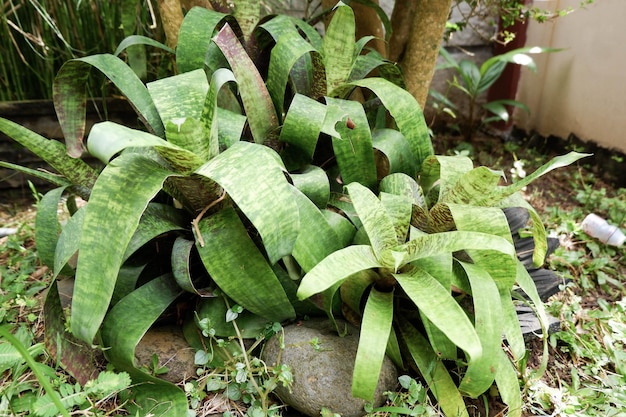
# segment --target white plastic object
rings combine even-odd
[[[626,239],[624,233],[616,226],[610,224],[603,218],[595,214],[591,213],[582,221],[582,228],[585,233],[609,245],[616,246],[621,246]]]

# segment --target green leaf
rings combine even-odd
[[[279,281],[263,256],[252,241],[240,219],[232,208],[225,208],[199,222],[199,229],[204,242],[204,247],[199,243],[197,238],[197,249],[204,265],[211,277],[221,289],[238,304],[250,311],[270,321],[280,321],[295,317],[295,313]]]
[[[278,126],[278,117],[270,96],[265,84],[254,64],[238,40],[236,36],[227,23],[213,40],[221,50],[228,61],[237,81],[240,95],[248,120],[253,139],[257,143],[265,143],[272,140],[277,133]]]
[[[150,413],[156,416],[185,415],[187,408],[186,396],[182,390],[170,383],[150,375],[135,367],[135,348],[143,336],[163,312],[182,293],[170,275],[164,275],[147,283],[120,300],[109,312],[103,324],[101,333],[104,346],[109,348],[104,352],[108,360],[114,365],[117,370],[128,372],[132,378],[133,384],[134,405],[141,410],[143,415]]]
[[[406,197],[411,200],[412,204],[421,208],[426,208],[426,202],[421,188],[415,180],[406,174],[396,173],[384,177],[380,182],[379,187],[379,191]]]
[[[286,88],[292,68],[301,57],[312,52],[316,52],[312,45],[305,41],[288,19],[285,23],[291,30],[285,30],[278,39],[276,44],[271,51],[267,82],[267,88],[273,100],[277,113],[282,114],[284,110],[284,101]]]
[[[377,162],[379,172],[382,172],[384,176],[394,173],[403,173],[410,176],[417,172],[417,161],[413,158],[409,157],[412,153],[409,144],[404,137],[399,131],[391,129],[376,129],[373,133],[372,139],[373,147],[383,155],[385,159],[383,162]]]
[[[521,417],[523,406],[519,384],[519,380],[517,371],[504,351],[500,350],[498,353],[498,371],[495,378],[499,394],[503,401],[508,407],[508,411],[507,415],[510,417]]]
[[[182,73],[204,68],[205,64],[205,58],[212,42],[212,37],[214,32],[227,17],[227,15],[201,7],[193,7],[188,12],[182,22],[179,33],[178,42],[176,49],[176,66],[179,72]]]
[[[334,95],[334,90],[348,81],[352,67],[354,57],[355,39],[355,26],[354,13],[350,7],[340,2],[335,10],[331,21],[327,28],[323,41],[323,46],[321,51],[326,71],[327,83],[327,90],[331,96]]]
[[[291,254],[298,234],[299,222],[297,203],[292,198],[291,185],[286,181],[282,168],[278,162],[278,156],[268,147],[246,142],[238,142],[222,153],[198,169],[196,173],[211,179],[219,184],[256,228],[261,236],[264,247],[272,264],[284,256]],[[276,224],[276,219],[280,219],[280,224]]]
[[[464,85],[468,92],[471,97],[475,97],[481,92],[478,90],[480,81],[480,70],[474,62],[464,59],[459,62],[459,74],[463,81]]]
[[[61,302],[56,280],[49,288],[44,302],[43,311],[45,328],[44,339],[45,345],[50,357],[62,365],[65,370],[80,383],[84,384],[98,374],[101,357],[97,351],[90,345],[79,340],[66,331],[66,325],[65,314]]]
[[[255,0],[241,0],[234,4],[234,15],[242,30],[244,38],[247,43],[252,33],[260,18],[260,13],[261,11],[259,2]]]
[[[297,295],[300,300],[304,299],[321,292],[344,280],[353,274],[363,270],[382,267],[369,245],[357,245],[344,248],[334,252],[329,255],[304,276],[298,289]]]
[[[362,321],[352,381],[352,393],[354,397],[362,398],[368,401],[372,401],[378,384],[380,372],[385,355],[387,344],[392,327],[394,292],[380,292],[373,287],[367,299]]]
[[[65,408],[60,400],[57,392],[52,387],[47,377],[41,371],[40,365],[30,354],[26,347],[24,347],[20,341],[8,329],[8,325],[0,326],[0,337],[6,340],[19,352],[23,359],[28,365],[35,375],[39,383],[48,395],[49,395],[57,410],[63,417],[69,417],[69,413]]]
[[[293,184],[297,189],[305,195],[319,208],[325,208],[330,198],[330,185],[326,173],[322,168],[312,165],[307,165],[297,173],[290,173]]]
[[[83,386],[86,393],[95,395],[102,398],[116,393],[129,387],[131,383],[131,380],[128,374],[124,372],[116,373],[109,371],[104,371],[99,373],[97,378],[89,381]]]
[[[372,143],[372,139],[366,115],[361,104],[354,101],[326,98],[329,115],[335,115],[338,121],[335,125],[335,129],[339,132],[340,138],[332,137],[332,144],[335,157],[341,173],[342,182],[346,184],[357,182],[371,189],[376,188],[377,176]]]
[[[91,67],[95,67],[114,83],[136,111],[140,119],[150,132],[160,137],[164,137],[164,127],[154,104],[146,88],[141,81],[129,67],[121,60],[113,55],[101,54],[71,60],[66,62],[58,72],[53,85],[53,95],[55,107],[70,155],[76,157],[82,154],[82,144],[85,131],[85,109],[87,81]]]
[[[405,318],[400,317],[398,321],[400,333],[409,353],[436,399],[446,416],[450,416],[469,417],[464,401],[455,384],[442,361],[436,356],[428,342]]]
[[[94,125],[91,130],[89,135],[87,144],[90,154],[96,157],[107,164],[115,155],[128,148],[149,147],[154,147],[164,153],[164,149],[171,149],[173,154],[177,157],[176,161],[171,158],[167,161],[183,172],[191,170],[205,162],[200,159],[194,154],[149,133],[138,130],[135,130],[113,122],[102,122]]]
[[[394,268],[394,262],[389,259],[387,253],[398,244],[396,234],[392,220],[382,203],[369,189],[358,183],[351,183],[346,187],[358,216],[362,223],[372,246],[372,250],[379,261],[388,268]]]
[[[440,195],[447,194],[449,189],[468,173],[473,169],[473,163],[470,158],[462,156],[447,156],[435,155],[426,159],[423,165],[420,175],[420,184],[427,195],[435,183],[439,180]]]
[[[197,308],[195,320],[198,322],[204,320],[208,320],[208,327],[215,330],[215,336],[222,337],[236,337],[237,333],[233,325],[232,321],[227,321],[226,319],[229,309],[225,301],[224,297],[203,298],[199,303]],[[242,337],[250,339],[255,339],[264,331],[267,324],[267,320],[260,316],[245,310],[237,314],[236,323]]]
[[[149,202],[162,188],[164,181],[173,174],[151,160],[136,154],[125,154],[115,159],[104,169],[94,187],[91,198],[87,206],[79,247],[79,252],[72,308],[71,326],[73,334],[87,343],[91,343],[107,311],[126,248],[139,223],[141,217]]]
[[[173,76],[160,79],[147,84],[147,88],[159,113],[160,117],[164,124],[174,121],[180,123],[179,119],[192,118],[199,120],[201,115],[209,87],[206,72],[202,69],[198,69]]]
[[[58,187],[63,187],[71,185],[69,181],[59,175],[37,170],[24,167],[14,164],[6,162],[0,161],[0,167],[8,169],[28,175],[50,183],[51,184]],[[88,189],[83,188],[85,192],[81,194],[88,198]]]
[[[296,190],[293,190],[294,198],[298,204],[301,228],[293,250],[293,256],[303,270],[307,272],[329,255],[342,247],[340,238],[336,232],[328,222],[326,216],[304,195]]]
[[[502,310],[497,286],[487,271],[477,265],[460,262],[466,273],[471,286],[474,311],[474,323],[476,331],[480,339],[483,353],[480,358],[470,361],[459,387],[461,391],[474,398],[487,391],[493,383],[497,373],[499,352],[501,348],[503,328],[502,323]]]
[[[82,160],[69,157],[66,153],[66,149],[60,142],[48,139],[13,122],[6,119],[0,118],[0,131],[19,143],[38,156],[51,166],[74,185],[77,185],[91,189],[98,175],[96,170],[92,168]]]
[[[172,273],[178,285],[184,290],[190,293],[202,296],[205,295],[207,296],[211,294],[203,289],[198,289],[194,283],[190,267],[192,252],[195,242],[181,237],[177,237],[173,244],[171,257]]]
[[[555,48],[547,48],[534,46],[534,47],[517,48],[504,54],[497,55],[489,59],[482,64],[480,70],[481,75],[485,75],[489,71],[492,66],[499,65],[502,63],[510,63],[522,65],[527,67],[536,72],[536,66],[533,59],[526,54],[533,54],[555,52],[561,51],[563,49]]]
[[[407,295],[426,317],[454,343],[467,353],[471,361],[479,359],[482,354],[482,348],[480,340],[474,327],[463,310],[452,296],[449,290],[445,288],[427,272],[414,266],[409,271],[393,275]]]
[[[405,264],[419,259],[457,251],[470,249],[485,250],[494,250],[505,254],[512,258],[515,258],[515,250],[513,245],[508,241],[501,237],[479,232],[459,231],[453,231],[423,235],[411,240],[405,244],[396,247],[394,250],[404,254],[403,263]]]
[[[498,202],[507,197],[521,190],[533,181],[551,171],[558,168],[567,166],[583,158],[592,155],[575,152],[569,152],[568,154],[555,157],[550,161],[540,167],[530,174],[516,182],[506,187],[501,187],[492,194],[493,198],[486,198],[484,201],[484,205],[494,201]]]
[[[167,52],[174,54],[175,52],[173,49],[167,46],[160,42],[148,37],[139,35],[131,35],[123,39],[118,46],[113,54],[113,55],[117,56],[121,54],[124,50],[132,46],[139,45],[145,45],[155,47]],[[135,18],[135,16],[132,17]]]
[[[319,135],[323,128],[327,113],[327,107],[319,102],[300,94],[296,94],[293,98],[280,133],[280,140],[290,145],[282,153],[288,152],[295,153],[292,149],[296,148],[298,156],[297,160],[303,160],[303,164],[312,162]]]
[[[129,242],[123,255],[122,262],[124,262],[143,246],[154,239],[172,232],[180,232],[185,231],[188,221],[183,211],[168,205],[156,203],[149,203],[142,215],[140,221]]]
[[[81,232],[83,225],[86,208],[84,205],[69,219],[63,227],[56,244],[54,258],[54,278],[64,274],[64,268],[70,261],[73,256],[78,252]]]
[[[49,267],[54,267],[55,253],[58,239],[61,232],[61,227],[58,218],[59,203],[66,187],[60,187],[46,193],[37,205],[37,212],[35,224],[35,240],[37,247],[37,252],[42,262]]]
[[[503,211],[499,208],[470,206],[449,204],[448,206],[456,224],[457,230],[486,233],[506,239],[509,243],[513,243],[508,223]],[[468,247],[468,253],[474,262],[489,273],[498,287],[504,290],[511,289],[514,283],[517,259],[509,256],[501,252],[491,250],[483,251],[475,251]]]
[[[394,227],[396,238],[396,242],[399,244],[405,243],[409,235],[409,231],[412,211],[412,207],[411,200],[407,197],[388,193],[380,192],[380,199],[389,217],[392,221]]]
[[[409,175],[415,177],[426,157],[430,156],[434,153],[432,144],[422,110],[413,96],[405,90],[382,78],[368,78],[361,80],[350,82],[351,85],[367,88],[374,92],[394,119],[399,131],[403,134],[410,146],[418,171]]]

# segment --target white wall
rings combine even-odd
[[[597,0],[594,4],[551,22],[540,24],[533,22],[529,24],[527,46],[548,46],[567,49],[559,52],[536,57],[538,73],[523,70],[516,99],[528,105],[531,111],[530,116],[518,110],[515,116],[517,126],[527,131],[535,130],[543,136],[554,135],[565,139],[572,133],[583,140],[592,141],[603,147],[626,152],[626,32],[624,28],[626,17],[626,0]],[[579,7],[580,0],[554,0],[550,1],[535,1],[536,7],[562,9]]]

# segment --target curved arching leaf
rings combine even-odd
[[[415,260],[463,250],[475,249],[476,250],[494,250],[505,254],[514,259],[516,255],[514,245],[502,237],[492,235],[485,233],[465,231],[452,231],[450,232],[435,233],[419,236],[402,245],[397,246],[394,250],[404,255],[402,260],[403,264],[409,263]]]
[[[406,157],[412,153],[407,141],[399,131],[390,129],[378,129],[372,132],[372,140],[373,146],[381,155],[377,160],[378,171],[385,176],[395,173],[403,173],[409,176],[413,175],[418,169],[415,158]]]
[[[327,106],[324,105],[302,94],[296,94],[293,99],[283,123],[280,135],[280,141],[290,145],[284,148],[282,152],[282,156],[288,166],[293,165],[296,169],[312,161],[319,137],[324,128],[324,124],[327,114]]]
[[[233,208],[225,208],[201,220],[198,225],[200,233],[204,242],[204,247],[196,236],[196,246],[205,267],[213,280],[227,295],[244,308],[271,321],[281,321],[295,317],[295,312],[280,282],[259,250],[254,244]]]
[[[222,13],[211,10],[201,7],[193,7],[185,16],[180,27],[178,42],[176,50],[176,65],[179,72],[182,73],[204,68],[205,64],[205,58],[212,42],[212,36],[216,29],[227,19],[227,15]]]
[[[341,282],[350,276],[360,271],[373,268],[382,267],[380,263],[369,245],[354,245],[339,250],[332,253],[325,258],[305,275],[302,280],[298,289],[297,295],[300,300],[304,299],[328,289],[336,284]]]
[[[381,202],[369,189],[358,183],[351,183],[346,187],[358,216],[362,223],[371,244],[374,253],[381,263],[389,268],[394,266],[393,262],[387,264],[384,259],[386,253],[398,244],[392,220]]]
[[[303,194],[297,190],[293,190],[294,199],[297,201],[299,210],[301,227],[293,251],[293,256],[301,268],[306,272],[310,271],[313,267],[322,261],[328,255],[342,247],[340,238],[337,233],[329,223],[326,216]]]
[[[132,46],[137,45],[143,45],[155,47],[163,50],[172,54],[176,52],[171,48],[166,45],[151,38],[145,36],[139,35],[130,35],[120,42],[113,55],[117,56],[121,54],[124,50]]]
[[[326,30],[321,51],[326,71],[327,83],[327,91],[332,95],[334,90],[348,81],[352,67],[354,58],[355,40],[355,23],[353,9],[341,2],[335,9],[332,19]]]
[[[277,156],[269,147],[242,141],[235,144],[196,170],[197,174],[211,179],[220,185],[259,232],[271,264],[291,253],[299,232],[299,220],[297,204],[292,197],[291,185],[287,182]],[[280,223],[276,224],[276,219],[280,219]]]
[[[423,162],[426,158],[434,153],[433,147],[429,135],[429,131],[419,104],[411,94],[387,80],[380,78],[369,78],[350,82],[350,85],[366,88],[374,92],[378,97],[394,119],[399,130],[404,136],[408,142],[418,167],[418,171],[410,176],[415,177]]]
[[[315,52],[313,46],[304,40],[290,22],[287,22],[292,29],[284,32],[277,41],[276,45],[272,48],[267,81],[267,88],[271,96],[278,114],[282,114],[284,110],[284,97],[291,70],[299,59],[308,53]]]
[[[121,266],[126,249],[150,200],[161,190],[166,179],[175,174],[163,168],[154,161],[137,154],[128,153],[117,158],[104,169],[94,187],[85,214],[79,247],[79,252],[72,305],[71,329],[73,334],[87,343],[92,343],[108,309],[118,272]]]
[[[339,138],[333,136],[332,141],[333,150],[341,173],[341,179],[344,184],[358,182],[371,189],[375,189],[377,181],[377,176],[370,128],[365,113],[361,104],[355,101],[327,98],[327,114],[337,121],[334,127],[341,134]]]
[[[479,266],[467,263],[459,262],[465,271],[471,286],[474,311],[474,325],[482,346],[483,353],[480,358],[470,361],[459,387],[460,391],[465,393],[471,397],[475,398],[489,389],[496,377],[499,365],[499,352],[501,348],[503,328],[502,321],[502,311],[498,289],[489,273]]]
[[[422,375],[446,416],[450,416],[469,417],[464,400],[442,361],[436,356],[427,340],[404,318],[398,318],[400,335],[411,357]]]
[[[61,187],[52,190],[46,193],[37,204],[37,213],[35,221],[35,240],[37,247],[37,253],[42,262],[50,268],[54,267],[55,253],[61,231],[61,227],[58,216],[59,203],[66,187]]]
[[[83,225],[86,207],[84,205],[69,219],[63,227],[55,248],[54,261],[54,278],[63,274],[63,269],[77,252],[79,247],[81,230]]]
[[[220,49],[226,58],[236,79],[240,95],[249,124],[253,139],[257,143],[265,143],[272,140],[276,134],[279,126],[277,114],[266,86],[256,67],[237,38],[230,26],[226,23],[213,40]]]
[[[48,139],[16,123],[0,117],[0,131],[23,146],[46,162],[58,172],[73,185],[82,187],[88,190],[92,188],[98,175],[96,170],[80,159],[69,157],[67,154],[67,149],[60,142]],[[88,198],[88,192],[86,193],[81,193],[81,197]]]
[[[111,310],[102,325],[102,340],[105,346],[110,347],[105,352],[106,357],[119,370],[130,373],[133,382],[134,406],[138,407],[144,415],[149,414],[157,416],[185,415],[187,410],[187,401],[184,392],[175,385],[139,370],[135,365],[135,348],[144,335],[163,312],[182,292],[170,275],[164,275],[147,283],[120,300]]]
[[[94,67],[103,73],[120,91],[127,99],[149,131],[159,137],[164,137],[164,127],[153,101],[143,83],[123,61],[113,55],[107,54],[101,54],[71,60],[65,63],[58,72],[53,85],[53,96],[55,108],[66,141],[68,152],[71,156],[77,157],[81,155],[83,151],[82,145],[85,132],[86,112],[86,90],[90,69]]]
[[[412,267],[409,271],[393,275],[407,295],[426,317],[454,343],[467,353],[470,362],[479,359],[483,353],[481,342],[476,330],[464,311],[452,296],[449,290],[445,288],[427,272],[417,267]]]

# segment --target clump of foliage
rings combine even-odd
[[[447,93],[442,93],[432,89],[429,93],[435,100],[433,105],[437,112],[445,113],[458,120],[457,127],[464,136],[466,141],[471,141],[472,137],[481,126],[500,121],[506,122],[510,119],[509,108],[516,107],[528,112],[528,108],[525,104],[513,99],[504,99],[494,100],[481,104],[480,100],[494,83],[500,78],[507,64],[513,64],[522,65],[536,72],[536,65],[530,54],[553,52],[559,50],[552,48],[528,47],[515,49],[504,54],[493,56],[487,60],[479,67],[472,61],[468,59],[463,59],[457,62],[443,46],[440,50],[440,54],[444,59],[444,63],[438,66],[439,70],[451,69],[453,73],[452,79],[448,81],[449,89]],[[467,101],[466,106],[461,106],[448,99],[450,89],[459,92]]]
[[[57,173],[32,171],[4,162],[0,164],[44,178],[59,186],[43,196],[38,208],[36,237],[40,258],[59,277],[75,279],[69,322],[65,323],[55,284],[46,297],[48,347],[80,382],[92,369],[93,345],[99,347],[114,367],[132,377],[132,406],[155,415],[184,415],[189,405],[184,391],[135,366],[134,349],[148,328],[168,320],[182,321],[190,344],[199,350],[199,364],[225,366],[237,349],[246,385],[262,382],[241,343],[219,343],[259,337],[280,322],[323,313],[332,320],[342,312],[360,324],[361,336],[352,384],[354,396],[371,399],[385,351],[400,366],[417,368],[447,415],[467,415],[461,395],[478,396],[496,383],[512,415],[520,415],[521,401],[515,366],[525,350],[510,293],[517,284],[528,294],[542,316],[542,304],[523,265],[517,260],[502,208],[520,206],[529,209],[533,221],[536,263],[543,263],[546,247],[542,222],[516,191],[538,176],[583,156],[575,153],[555,159],[511,187],[498,186],[502,173],[474,166],[468,158],[435,156],[418,102],[404,88],[398,68],[364,47],[370,38],[355,41],[353,10],[339,3],[323,38],[306,23],[281,15],[259,22],[259,4],[241,1],[234,16],[198,8],[190,9],[181,26],[175,56],[178,74],[143,85],[130,67],[116,55],[96,55],[67,61],[54,80],[55,105],[68,148],[0,118],[0,130],[43,158]],[[86,82],[93,67],[110,79],[134,107],[146,130],[139,130],[109,122],[96,123],[84,141]],[[61,225],[56,209],[65,196],[71,217]],[[93,168],[79,158],[85,151],[100,160],[103,167]],[[168,49],[155,42],[132,37],[117,49],[143,43]],[[260,411],[270,412],[265,390],[258,389]],[[502,348],[502,333],[506,335],[512,358]],[[376,69],[378,77],[364,78]]]

